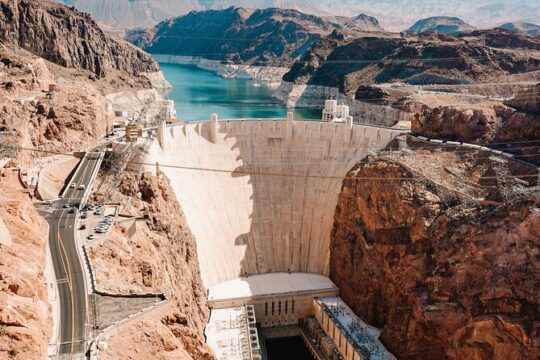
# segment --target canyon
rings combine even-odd
[[[138,48],[104,32],[89,15],[48,1],[0,0],[0,132],[15,135],[17,152],[0,161],[0,357],[10,359],[47,357],[59,328],[55,287],[64,280],[53,278],[46,221],[54,204],[35,200],[43,195],[31,187],[34,168],[47,169],[41,178],[52,201],[59,197],[75,164],[63,167],[64,158],[88,149],[81,164],[91,155],[106,158],[89,185],[90,204],[106,204],[103,211],[114,213],[115,222],[104,235],[87,237],[80,227],[83,268],[88,273],[92,352],[105,359],[221,359],[228,349],[244,350],[241,338],[248,341],[252,357],[263,354],[259,343],[286,324],[307,337],[310,325],[335,351],[379,359],[530,359],[539,357],[540,335],[540,208],[538,175],[540,124],[538,38],[502,29],[474,31],[458,35],[385,33],[372,18],[317,17],[290,10],[227,9],[223,25],[192,19],[217,15],[214,11],[159,23],[154,34],[137,30],[131,40],[152,50],[160,36],[173,36],[162,28],[197,25],[220,38],[201,44],[199,50],[220,48],[215,59],[186,55],[162,54],[158,61],[193,64],[228,77],[251,77],[272,82],[284,77],[275,95],[292,106],[316,107],[331,96],[348,105],[357,122],[347,115],[340,121],[301,121],[290,112],[285,119],[221,119],[218,114],[191,122],[178,121],[170,111],[164,116],[162,91],[169,87],[155,59]],[[231,49],[222,35],[241,36],[236,26],[253,30],[262,53],[248,47]],[[124,127],[122,136],[104,137],[129,110],[136,131]],[[392,127],[403,120],[409,121],[413,132]],[[253,24],[275,30],[264,37]],[[284,62],[293,64],[292,68],[259,66]],[[357,21],[375,26],[370,29],[353,29]],[[87,215],[101,222],[101,207]]]

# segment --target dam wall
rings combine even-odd
[[[358,125],[299,121],[294,121],[291,114],[288,119],[260,119],[219,121],[214,117],[212,121],[168,126],[159,129],[157,139],[150,148],[146,163],[155,164],[167,175],[186,216],[189,227],[196,237],[200,266],[205,286],[210,287],[242,276],[275,272],[301,272],[328,275],[330,237],[338,196],[346,173],[371,150],[381,149],[399,134],[399,130]],[[148,170],[155,170],[156,166],[149,166]]]

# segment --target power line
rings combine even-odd
[[[157,166],[161,168],[165,168],[195,171],[221,173],[244,175],[282,177],[307,178],[314,178],[332,180],[360,180],[381,181],[386,180],[395,181],[416,180],[415,178],[403,177],[357,177],[339,176],[327,175],[305,174],[289,174],[273,172],[261,172],[247,171],[235,169],[224,169],[200,167],[153,163],[134,161],[128,161],[127,164],[142,166]],[[523,175],[518,175],[510,176],[507,178],[532,179],[538,179],[540,174],[525,174]],[[483,176],[476,179],[481,180],[495,180],[500,179],[500,176]],[[26,150],[43,152],[48,153],[52,152],[41,150],[37,150],[29,148],[23,148]],[[69,153],[56,153],[56,155],[72,155]]]

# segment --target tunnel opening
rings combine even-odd
[[[300,336],[270,339],[266,339],[266,344],[267,360],[284,360],[288,359],[301,360],[311,360],[315,359],[310,352]]]

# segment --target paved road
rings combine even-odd
[[[77,212],[69,214],[69,209],[62,208],[66,204],[78,206],[83,198],[85,191],[77,189],[83,183],[87,189],[91,186],[92,177],[95,167],[100,165],[99,153],[90,153],[82,160],[74,177],[70,182],[76,184],[75,188],[69,187],[61,200],[56,203],[58,207],[47,220],[50,226],[49,244],[58,285],[60,304],[60,318],[59,355],[63,358],[77,358],[87,350],[87,299],[86,280],[78,252],[76,240],[76,234]]]

